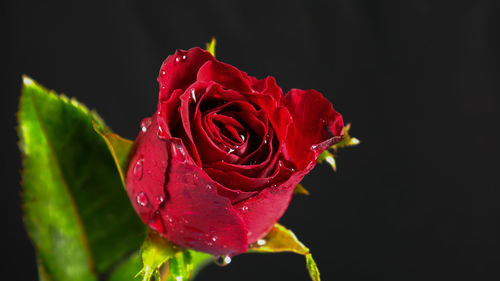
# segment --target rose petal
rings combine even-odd
[[[217,184],[213,182],[203,170],[196,165],[179,138],[171,138],[164,141],[158,139],[153,129],[140,134],[136,141],[134,156],[127,172],[127,191],[132,202],[133,207],[145,223],[175,244],[216,255],[233,255],[245,252],[248,244],[244,225],[232,207],[231,200],[217,195]],[[140,163],[142,169],[139,177],[135,163]],[[156,125],[157,121],[153,120],[152,126]]]
[[[283,95],[282,89],[278,86],[274,77],[270,76],[267,77],[259,80],[253,77],[250,77],[250,83],[253,90],[261,94],[268,94],[270,95],[279,103]]]
[[[204,82],[212,81],[216,82],[220,84],[226,88],[234,90],[240,92],[251,92],[251,88],[248,80],[244,76],[241,71],[234,67],[228,64],[223,63],[218,61],[208,61],[199,69],[197,77],[197,81],[206,81]]]
[[[202,169],[195,165],[188,155],[183,152],[184,147],[179,139],[170,139],[170,154],[171,158],[168,175],[169,179],[166,188],[169,197],[165,202],[164,208],[160,209],[160,215],[166,223],[166,232],[164,236],[175,244],[215,255],[233,255],[245,252],[247,247],[246,230],[241,220],[235,212],[229,199],[222,197],[217,194],[216,184],[212,181]]]
[[[197,73],[201,66],[208,61],[215,61],[214,57],[208,52],[200,48],[196,47],[187,51],[177,50],[174,55],[170,55],[162,64],[158,78],[160,88],[159,95],[159,102],[163,101],[169,98],[172,92],[176,89],[180,89],[184,91],[190,85],[196,81]]]
[[[234,205],[234,208],[243,220],[248,231],[248,242],[253,243],[267,234],[270,230],[282,216],[287,208],[290,202],[295,185],[301,181],[305,173],[295,173],[284,183],[282,185],[265,189],[256,195],[249,198]]]
[[[318,156],[323,150],[337,142],[343,138],[343,123],[341,115],[334,110],[330,102],[326,99],[318,92],[314,90],[305,90],[293,89],[285,95],[284,104],[287,108],[293,120],[292,126],[288,127],[288,132],[284,154],[292,158],[299,169],[304,169],[308,166],[314,166],[316,160]],[[313,167],[307,167],[308,170]]]
[[[166,147],[162,141],[158,139],[156,130],[157,122],[153,117],[151,124],[146,132],[141,131],[137,138],[132,153],[133,157],[131,158],[126,178],[127,192],[134,208],[144,222],[148,224],[153,217],[153,213],[158,210],[165,198],[165,191],[162,185],[166,182],[165,171],[168,167],[169,159],[169,153]]]

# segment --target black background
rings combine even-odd
[[[402,1],[391,2],[346,0],[317,2],[227,1],[191,3],[184,1],[102,2],[91,4],[86,1],[53,3],[17,1],[2,2],[2,26],[6,28],[1,40],[8,48],[2,69],[2,165],[1,226],[2,280],[36,280],[35,256],[22,224],[20,204],[20,156],[16,147],[15,116],[23,72],[48,87],[77,98],[91,108],[95,108],[116,132],[133,139],[138,132],[140,119],[152,114],[156,108],[157,92],[156,76],[163,60],[175,50],[201,46],[213,36],[217,38],[217,57],[257,77],[273,75],[284,90],[292,88],[317,89],[325,95],[352,125],[352,134],[363,140],[360,146],[342,151],[337,159],[339,171],[334,174],[327,165],[320,165],[303,181],[312,193],[310,197],[296,196],[281,223],[291,228],[312,251],[325,280],[499,280],[499,160],[500,29],[499,1]],[[197,280],[308,280],[303,258],[292,254],[237,256],[229,267],[210,266],[204,269]]]

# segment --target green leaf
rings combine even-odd
[[[107,272],[128,253],[140,247],[145,227],[134,212],[120,181],[120,176],[105,142],[93,129],[92,121],[104,129],[105,125],[96,113],[89,111],[86,107],[74,100],[47,90],[29,78],[24,76],[18,115],[18,131],[20,138],[19,144],[23,157],[23,203],[26,227],[36,249],[39,262],[41,280],[59,281],[74,280],[98,280],[100,276]]]
[[[212,37],[211,41],[207,43],[206,44],[206,51],[210,52],[215,58],[215,53],[216,41],[215,37]]]
[[[294,189],[293,193],[298,194],[306,195],[310,195],[309,191],[301,184],[300,183],[296,185]]]
[[[181,248],[174,245],[167,240],[163,238],[157,233],[153,231],[150,231],[141,249],[142,268],[137,275],[142,275],[142,281],[149,281],[154,275],[157,280],[168,281],[182,281],[190,280],[207,262],[210,257],[208,254],[203,253]]]
[[[313,256],[309,253],[310,254],[306,254],[306,266],[310,275],[311,279],[314,281],[320,281],[320,274],[317,266],[316,263],[312,257]]]
[[[351,146],[355,146],[360,144],[360,140],[351,136],[349,132],[351,127],[351,125],[349,122],[344,128],[344,138],[339,142],[333,145],[331,148],[332,149],[333,149],[336,153],[338,149],[347,147]]]
[[[334,172],[336,172],[336,163],[334,155],[328,150],[324,150],[319,156],[317,160],[318,163],[322,163],[325,161],[331,166]]]
[[[319,271],[313,259],[309,249],[299,241],[293,232],[278,224],[276,224],[272,230],[262,239],[249,246],[249,252],[260,253],[291,252],[306,256],[306,266],[313,281],[320,281]]]
[[[138,281],[134,277],[141,269],[141,263],[142,265],[140,251],[138,250],[134,252],[129,256],[127,256],[125,260],[116,266],[111,272],[108,278],[103,280],[112,281]]]
[[[127,170],[129,159],[129,155],[131,150],[133,146],[133,141],[123,138],[117,134],[113,133],[106,128],[93,121],[93,127],[96,132],[102,137],[106,144],[112,156],[117,169],[118,170],[123,187],[125,188],[125,174]]]

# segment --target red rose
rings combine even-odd
[[[245,252],[249,243],[254,243],[268,232],[283,214],[289,204],[295,185],[315,166],[318,155],[326,148],[343,138],[343,124],[341,116],[333,109],[331,104],[317,91],[293,89],[284,95],[272,76],[259,80],[227,64],[218,61],[209,53],[197,47],[187,51],[179,51],[167,58],[161,67],[158,81],[160,86],[158,107],[155,115],[142,121],[142,129],[137,138],[127,173],[127,192],[137,213],[146,224],[177,245],[216,255],[234,255]]]

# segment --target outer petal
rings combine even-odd
[[[144,135],[140,134],[136,142],[136,147],[132,163],[138,158],[144,157],[142,178],[134,175],[135,165],[131,164],[127,172],[127,190],[133,206],[145,224],[156,230],[167,239],[175,244],[215,255],[234,255],[245,252],[248,244],[245,227],[241,219],[233,208],[230,200],[218,195],[216,185],[201,168],[196,165],[191,157],[186,153],[186,149],[179,138],[171,138],[166,141],[159,140],[154,129],[150,129]],[[153,201],[160,194],[164,194],[164,200]],[[150,128],[157,128],[154,120]]]
[[[159,97],[159,102],[163,101],[169,98],[173,90],[178,89],[185,90],[190,85],[196,81],[197,73],[201,66],[208,61],[215,61],[214,57],[208,52],[200,48],[196,47],[187,51],[177,50],[174,55],[170,55],[162,64],[158,78],[160,88]]]
[[[314,90],[305,90],[293,89],[286,94],[283,103],[288,109],[293,120],[292,124],[289,128],[284,151],[285,155],[290,156],[297,165],[299,169],[312,169],[318,156],[323,150],[337,142],[343,138],[343,123],[341,115],[334,110],[330,102],[326,99],[318,92]]]
[[[267,234],[284,213],[289,205],[295,185],[300,182],[304,175],[304,173],[297,173],[292,175],[288,181],[279,186],[274,186],[266,189],[244,201],[237,203],[234,207],[243,220],[247,228],[248,242],[253,243]]]

